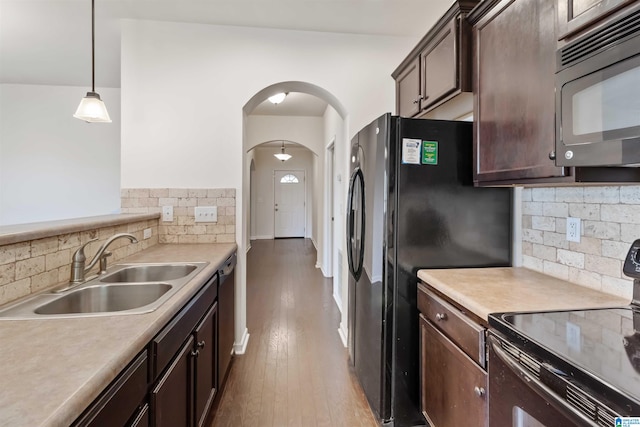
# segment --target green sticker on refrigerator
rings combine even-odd
[[[422,150],[421,163],[424,165],[438,165],[438,141],[422,141]]]

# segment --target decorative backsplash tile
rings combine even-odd
[[[163,206],[173,206],[173,222],[164,222],[160,219],[159,228],[159,243],[230,243],[236,241],[235,235],[236,193],[235,189],[170,189],[121,189],[122,213],[160,213]],[[217,223],[195,223],[195,207],[217,206]]]
[[[628,186],[574,187],[542,188],[524,188],[522,194],[522,235],[523,265],[528,268],[578,284],[631,299],[632,293],[632,280],[623,275],[622,270],[623,261],[631,242],[640,237],[640,185]],[[568,216],[581,218],[581,239],[579,243],[566,241],[566,220]]]
[[[60,235],[8,245],[0,246],[0,305],[10,302],[27,295],[38,292],[50,287],[68,282],[70,278],[70,267],[72,254],[83,244],[94,238],[99,238],[97,242],[90,243],[85,250],[89,261],[101,244],[114,234],[127,232],[133,234],[138,240],[138,244],[131,244],[125,239],[115,240],[109,248],[113,255],[109,259],[110,263],[116,262],[128,256],[146,249],[157,244],[159,240],[158,227],[158,220],[145,220],[122,225],[104,227],[86,231]],[[143,230],[148,228],[152,229],[152,236],[148,239],[143,239]]]

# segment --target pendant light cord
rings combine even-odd
[[[95,15],[94,4],[95,0],[92,0],[92,24],[91,22],[92,30],[92,84],[92,92],[96,93],[95,92],[95,51],[95,25],[94,23],[95,19]]]

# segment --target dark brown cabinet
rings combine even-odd
[[[480,185],[523,183],[566,180],[570,172],[569,168],[556,167],[554,159],[555,135],[555,56],[557,45],[555,26],[555,0],[504,0],[500,1],[485,1],[468,17],[473,26],[474,66],[474,181]]]
[[[405,117],[412,117],[416,115],[420,112],[420,72],[420,62],[419,58],[415,58],[398,75],[394,77],[396,81],[396,111],[398,115]]]
[[[152,426],[157,427],[191,427],[193,415],[192,397],[193,393],[192,366],[194,338],[190,337],[184,344],[168,368],[151,391],[151,402]]]
[[[463,312],[439,297],[421,282],[418,286],[418,301],[420,332],[420,398],[423,415],[433,427],[442,427],[462,425],[484,427],[488,426],[488,375],[486,369],[486,347],[485,342],[486,328],[472,319]]]
[[[146,349],[135,358],[101,395],[72,425],[76,427],[127,426],[148,426],[144,422],[144,418],[140,415],[147,407],[145,401],[148,383],[147,379],[148,361]]]
[[[217,390],[217,343],[218,309],[217,297],[218,285],[218,273],[216,272],[196,295],[151,342],[152,368],[153,383],[150,401],[152,426],[157,427],[189,427],[203,425],[207,417]]]
[[[421,76],[421,82],[420,105],[422,110],[427,109],[457,90],[462,90],[460,82],[461,78],[458,68],[460,64],[457,56],[462,34],[458,30],[459,26],[466,25],[466,21],[461,20],[458,15],[446,24],[435,36],[433,40],[420,55],[422,71]],[[465,81],[464,90],[470,90],[470,85]]]
[[[635,0],[558,0],[557,7],[557,17],[558,39],[565,39],[574,37],[587,28],[595,24],[602,19],[624,6],[635,2]]]
[[[471,31],[466,19],[467,14],[477,3],[477,1],[457,1],[425,36],[392,74],[396,82],[396,113],[404,117],[412,117],[421,115],[435,108],[458,94],[471,91],[471,57],[470,53]]]
[[[488,378],[487,372],[482,369],[443,334],[436,329],[424,316],[420,316],[421,344],[421,387],[422,393],[421,400],[423,413],[433,427],[460,426],[488,426],[488,407],[486,397]]]
[[[218,328],[218,303],[215,303],[210,309],[197,327],[194,333],[196,351],[194,351],[195,361],[195,369],[194,373],[195,387],[195,422],[198,427],[203,426],[216,395],[218,381],[217,376],[216,345],[216,332]]]

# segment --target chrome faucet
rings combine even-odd
[[[97,239],[92,239],[80,247],[74,254],[72,258],[70,284],[79,284],[85,281],[85,274],[89,271],[100,261],[100,274],[106,272],[107,264],[107,257],[112,256],[111,252],[106,251],[108,246],[114,241],[120,238],[128,238],[131,243],[138,243],[136,237],[128,233],[119,233],[121,234],[116,234],[106,240],[98,250],[88,266],[85,267],[86,257],[84,253],[84,249],[89,243],[99,240]]]

